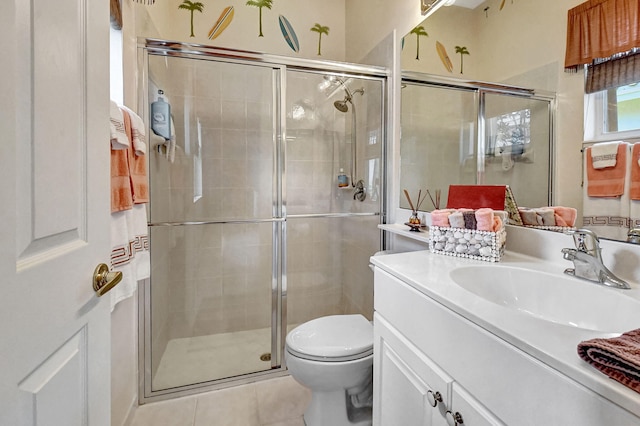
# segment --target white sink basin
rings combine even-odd
[[[640,327],[640,301],[623,294],[624,290],[618,290],[575,278],[514,267],[492,266],[471,266],[457,268],[451,271],[450,275],[454,282],[466,290],[486,300],[507,308],[551,322],[592,330],[621,333]]]

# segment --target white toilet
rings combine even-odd
[[[312,391],[312,399],[304,415],[305,426],[360,426],[371,425],[373,350],[373,326],[363,315],[335,315],[318,318],[302,324],[287,334],[285,349],[285,360],[291,376],[297,381]]]

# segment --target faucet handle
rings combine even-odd
[[[599,243],[599,239],[596,233],[588,229],[580,228],[582,229],[572,229],[565,231],[565,234],[573,236],[575,247],[580,251],[594,255],[600,250]]]

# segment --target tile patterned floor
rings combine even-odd
[[[304,426],[303,414],[311,398],[311,392],[299,384],[290,376],[286,376],[245,385],[172,400],[146,404],[137,408],[130,426],[299,426]]]

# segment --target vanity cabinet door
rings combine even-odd
[[[445,415],[450,401],[450,390],[452,379],[447,375],[432,361],[411,344],[380,315],[375,313],[374,318],[374,393],[374,405],[373,424],[380,426],[402,425],[421,426],[432,426],[446,425]]]
[[[448,420],[448,424],[455,425],[455,421],[456,414],[460,416],[458,421],[461,426],[503,426],[506,424],[499,420],[484,406],[470,394],[458,383],[454,382],[452,386],[452,391],[451,414],[447,414]]]

